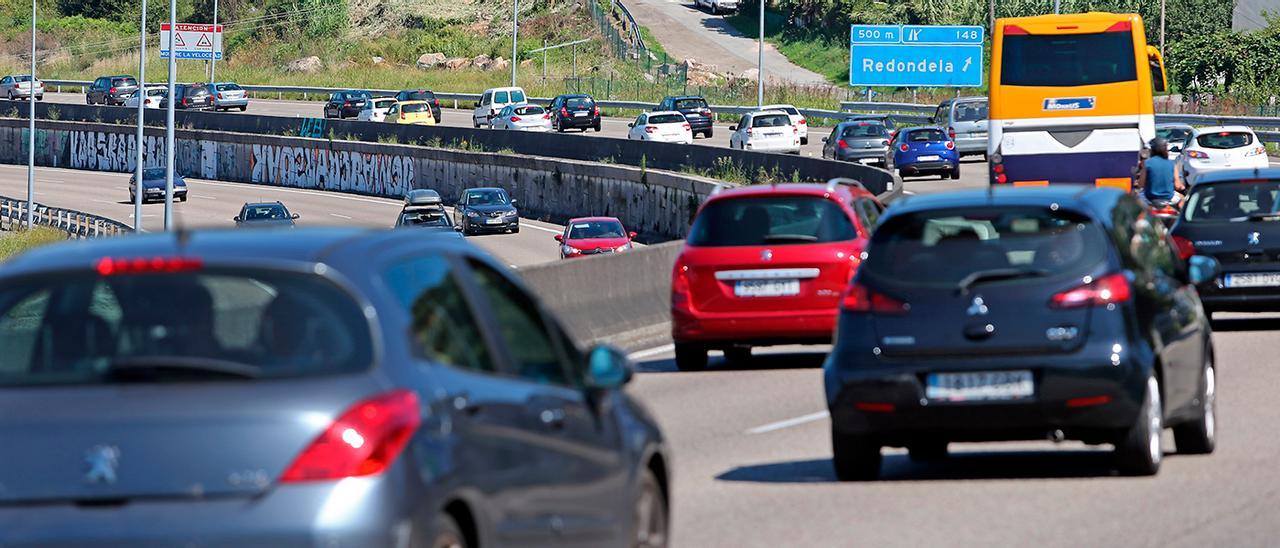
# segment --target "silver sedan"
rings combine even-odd
[[[7,75],[0,79],[0,96],[12,100],[19,98],[30,98],[32,91],[31,75]],[[44,95],[45,87],[44,83],[37,79],[34,85],[34,91],[37,100],[42,100]]]
[[[552,123],[550,114],[542,106],[526,104],[508,106],[502,109],[492,122],[492,128],[497,129],[503,129],[542,132],[548,132],[552,130]]]
[[[228,82],[229,83],[217,83],[211,85],[214,96],[214,110],[226,110],[237,109],[241,111],[247,110],[249,102],[246,90],[237,84]]]

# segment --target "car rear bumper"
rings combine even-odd
[[[904,174],[910,175],[948,173],[959,168],[959,160],[945,160],[934,162],[919,162],[899,165],[898,167]]]
[[[764,142],[746,143],[744,147],[747,150],[766,152],[795,152],[800,150],[800,144],[798,139],[788,143]]]
[[[31,90],[19,88],[14,88],[12,92],[13,95],[16,99],[18,97],[29,98],[31,94]],[[42,98],[44,94],[44,88],[39,88],[35,90],[35,94],[37,98]]]
[[[677,306],[672,309],[672,335],[675,342],[686,343],[772,345],[779,344],[815,344],[830,343],[837,318],[835,302],[830,309],[814,310],[792,310],[761,312],[730,312],[724,313],[694,312]]]
[[[690,119],[686,117],[691,128],[695,131],[700,131],[713,128],[713,123],[711,118],[699,116],[699,117]]]
[[[861,163],[862,160],[873,160],[877,164],[883,164],[885,160],[885,155],[886,151],[882,149],[866,149],[862,150],[846,149],[837,149],[836,154],[836,159],[844,161]]]
[[[1204,307],[1213,311],[1263,312],[1270,311],[1280,311],[1280,287],[1229,288],[1221,287],[1215,284],[1207,284],[1198,288],[1199,295]],[[1270,272],[1280,271],[1280,264],[1278,266]],[[1221,284],[1220,278],[1217,284]]]
[[[233,99],[215,100],[215,106],[219,108],[230,108],[235,107],[248,106],[249,101],[247,97],[240,99]]]
[[[1008,184],[1029,183],[1043,184],[1066,183],[1090,183],[1097,184],[1110,180],[1122,185],[1123,190],[1128,190],[1138,162],[1138,150],[1128,151],[1077,153],[1033,154],[1018,155],[1004,154],[1002,158]],[[989,169],[990,180],[994,183],[997,175]]]
[[[591,116],[579,117],[569,116],[571,117],[563,117],[559,118],[559,123],[562,128],[575,128],[594,127],[600,124],[600,118]]]

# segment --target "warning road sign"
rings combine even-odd
[[[223,29],[222,25],[200,24],[178,24],[172,33],[169,24],[165,23],[161,25],[160,55],[162,59],[170,57],[170,40],[172,40],[175,59],[188,59],[219,60],[223,59],[222,44],[222,33]]]

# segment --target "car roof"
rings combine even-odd
[[[798,195],[805,196],[828,197],[831,193],[827,190],[828,186],[824,184],[808,183],[782,183],[784,184],[758,185],[749,185],[725,189],[717,193],[711,195],[705,203],[747,197],[759,197],[775,195]],[[854,198],[875,197],[868,190],[841,184],[840,188]],[[840,197],[841,192],[837,192],[835,196]]]
[[[705,101],[705,97],[698,95],[677,95],[675,96],[667,96],[666,99],[678,100],[687,99],[700,99]]]
[[[779,110],[783,108],[790,108],[797,109],[794,105],[788,104],[780,104],[772,104],[764,105],[758,110]]]
[[[909,127],[900,128],[897,130],[901,133],[908,133],[916,131],[925,130],[935,130],[942,131],[942,128],[937,126],[911,126]]]
[[[511,91],[518,90],[524,92],[523,88],[519,87],[497,87],[495,88],[490,88],[484,91],[486,92]]]
[[[1194,127],[1189,124],[1181,123],[1157,123],[1155,127],[1158,129],[1168,128],[1185,129],[1189,129],[1194,130]]]
[[[473,187],[465,189],[465,192],[480,191],[495,191],[493,190],[499,191],[506,192],[504,188],[498,187]]]
[[[682,117],[684,116],[682,112],[676,111],[656,111],[652,112],[645,113],[650,116],[661,115],[678,115]]]
[[[586,222],[609,221],[621,222],[618,218],[606,216],[589,216],[585,217],[571,218],[567,224],[571,224],[577,222]]]
[[[1222,132],[1236,132],[1253,133],[1252,129],[1246,126],[1238,125],[1232,125],[1230,126],[1214,126],[1195,128],[1194,130],[1197,135]]]
[[[595,99],[591,95],[583,93],[576,93],[572,94],[562,94],[557,97],[570,98],[590,98]]]
[[[243,207],[252,207],[269,206],[273,206],[277,205],[281,206],[285,205],[279,201],[272,201],[270,202],[246,202]]]
[[[1215,170],[1206,172],[1198,176],[1195,181],[1196,185],[1229,182],[1235,182],[1243,180],[1280,180],[1280,168],[1273,167],[1265,168]]]
[[[780,110],[763,109],[745,113],[752,116],[773,115],[777,115],[790,116],[784,111]]]
[[[885,210],[885,216],[889,217],[939,209],[961,209],[994,206],[1056,206],[1087,214],[1099,221],[1109,224],[1109,215],[1102,214],[1126,194],[1118,189],[1097,187],[1091,184],[1055,184],[1042,187],[1014,187],[1000,186],[981,189],[905,196],[894,201],[892,207]]]
[[[405,101],[397,101],[399,105],[422,104],[429,104],[425,101],[421,100],[407,100]]]
[[[432,91],[427,89],[421,88],[407,88],[402,90],[398,93],[435,93]]]

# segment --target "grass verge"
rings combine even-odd
[[[41,246],[67,240],[66,232],[57,229],[46,227],[36,227],[30,230],[23,230],[4,232],[0,232],[0,261],[7,260],[25,251]]]

